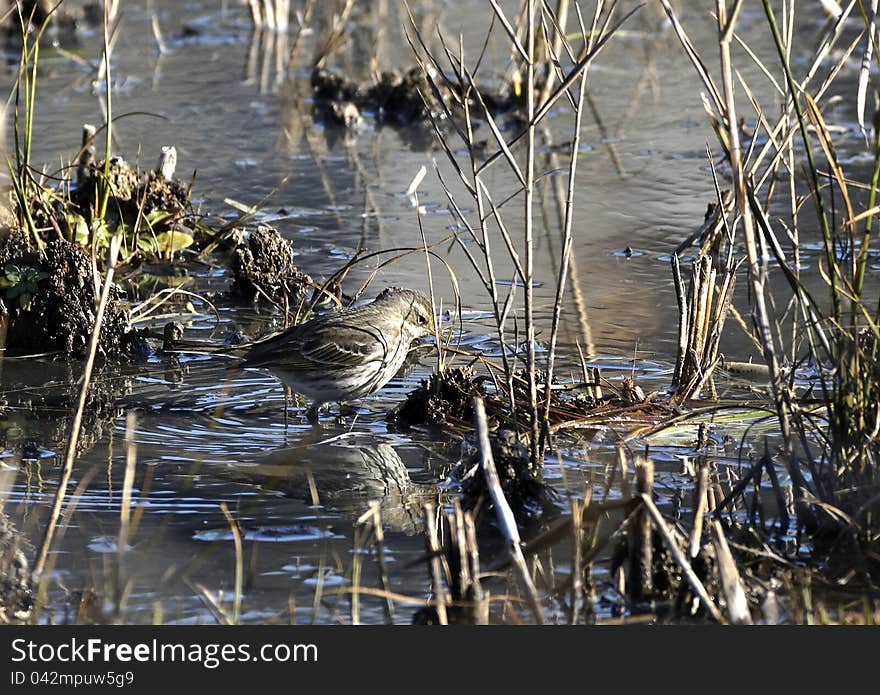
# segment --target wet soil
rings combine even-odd
[[[61,240],[49,242],[42,252],[31,249],[21,234],[14,232],[0,248],[0,272],[6,285],[2,301],[6,320],[6,347],[10,355],[53,353],[83,358],[87,355],[90,338],[95,323],[100,287],[96,285],[91,259],[80,246]],[[117,287],[113,287],[105,310],[98,348],[99,355],[109,358],[124,358],[130,353],[131,343],[127,308]]]
[[[282,237],[276,229],[265,225],[261,225],[252,231],[233,249],[230,264],[233,279],[230,291],[234,297],[257,302],[268,300],[281,307],[296,307],[315,283],[296,266],[296,255],[292,242]]]

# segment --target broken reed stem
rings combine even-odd
[[[475,423],[480,451],[481,463],[487,486],[494,505],[499,526],[507,541],[513,563],[527,592],[532,611],[538,624],[546,624],[535,585],[529,573],[522,550],[520,537],[513,512],[505,498],[497,472],[492,454],[484,402],[480,397],[474,397]]]
[[[676,400],[681,401],[699,398],[703,388],[710,378],[719,361],[718,351],[722,330],[731,305],[732,294],[735,286],[735,274],[739,266],[729,254],[719,282],[712,258],[704,247],[693,266],[688,291],[685,296],[681,275],[678,255],[674,254],[672,263],[679,313],[678,351],[673,379]]]
[[[712,541],[715,550],[716,560],[727,607],[728,616],[732,624],[752,625],[752,620],[745,592],[733,557],[731,553],[720,522],[713,520],[710,525]]]
[[[472,512],[463,513],[463,520],[468,553],[468,559],[471,572],[473,587],[472,599],[475,604],[473,611],[474,624],[485,625],[489,624],[489,596],[484,593],[480,584],[480,564],[479,551],[476,534],[476,527]]]
[[[653,589],[653,557],[652,524],[650,516],[642,510],[635,521],[633,532],[634,546],[630,555],[629,587],[632,595],[638,599],[649,595]],[[654,471],[653,462],[647,458],[640,458],[635,462],[636,494],[653,498]]]
[[[703,603],[706,609],[715,621],[722,624],[726,621],[723,616],[708,594],[704,586],[693,570],[690,564],[667,527],[665,521],[651,498],[642,493],[639,497],[655,524],[673,558],[682,570],[688,583]]]
[[[676,251],[672,257],[673,276],[679,315],[678,342],[677,354],[672,384],[676,389],[683,380],[684,363],[687,357],[689,328],[690,324],[687,299],[681,275],[679,255]]]
[[[709,464],[705,459],[701,459],[698,465],[697,474],[697,486],[695,492],[694,517],[689,546],[689,555],[691,559],[696,558],[699,553],[702,535],[704,517],[708,506],[707,492],[709,480]]]
[[[122,239],[122,234],[117,234],[111,239],[108,257],[106,274],[93,328],[90,337],[88,357],[85,364],[78,402],[72,424],[62,473],[56,493],[50,517],[45,530],[34,568],[34,574],[38,576],[44,569],[57,524],[60,517],[72,471],[91,379],[98,348],[103,319],[113,285],[113,279]]]
[[[76,161],[77,165],[76,173],[77,181],[80,185],[84,182],[87,174],[89,165],[94,162],[96,149],[94,143],[97,132],[95,125],[87,124],[83,124],[82,139],[82,143],[80,151]]]

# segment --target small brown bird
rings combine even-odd
[[[402,367],[413,340],[435,332],[435,323],[430,300],[417,291],[392,287],[383,290],[372,303],[335,313],[318,316],[254,344],[239,366],[267,368],[295,391],[313,401],[308,413],[310,419],[315,419],[321,406],[327,403],[356,400],[382,388]]]

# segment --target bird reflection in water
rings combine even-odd
[[[378,501],[383,523],[390,529],[409,534],[415,533],[422,524],[424,503],[436,501],[437,489],[436,484],[413,481],[406,465],[392,445],[369,434],[345,434],[274,451],[261,459],[255,467],[248,469],[249,476],[264,487],[350,513],[355,519],[366,510],[369,502]]]

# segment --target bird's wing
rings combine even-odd
[[[269,366],[291,370],[320,367],[351,367],[386,359],[390,350],[380,331],[372,326],[354,326],[345,322],[329,322],[315,329],[302,330],[306,325],[297,326],[257,344],[245,360],[244,366]]]

